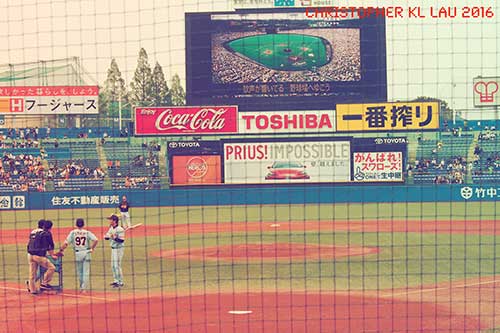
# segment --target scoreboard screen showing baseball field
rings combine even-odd
[[[383,17],[371,17],[359,19],[308,18],[302,8],[284,10],[266,9],[219,13],[186,13],[187,103],[193,105],[204,105],[223,103],[238,105],[241,111],[254,110],[333,109],[336,103],[346,103],[364,101],[385,101],[387,96],[385,33],[385,21]]]

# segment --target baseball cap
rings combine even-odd
[[[117,215],[113,214],[108,217],[107,218],[108,220],[119,221],[119,219]]]
[[[84,226],[84,219],[82,218],[77,218],[76,221],[75,225],[80,228]]]

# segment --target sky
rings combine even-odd
[[[104,81],[111,59],[115,57],[127,83],[131,79],[137,64],[137,56],[141,46],[147,50],[151,67],[157,62],[161,64],[168,79],[176,72],[184,83],[185,78],[185,64],[184,13],[189,12],[225,11],[233,9],[233,0],[1,0],[0,8],[0,65],[74,57],[80,57],[87,72],[100,84]],[[472,83],[474,77],[500,76],[500,1],[489,0],[340,0],[333,5],[340,6],[376,6],[381,7],[400,6],[406,9],[410,7],[420,7],[427,18],[395,18],[386,20],[386,31],[388,94],[389,100],[405,100],[424,95],[438,97],[448,101],[450,105],[469,118],[481,118],[489,112],[485,110],[473,110]],[[429,18],[430,7],[436,8],[444,7],[457,7],[459,15],[466,6],[492,7],[494,18]],[[270,0],[246,0],[251,7],[253,2]],[[333,0],[312,0],[326,2],[330,5]]]

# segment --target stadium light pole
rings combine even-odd
[[[451,99],[452,105],[452,117],[453,125],[457,124],[456,123],[456,118],[455,101],[455,96],[454,92],[456,87],[456,82],[455,84],[452,80],[452,91],[451,95],[452,95]]]
[[[121,133],[121,128],[122,128],[121,124],[122,112],[122,107],[121,102],[122,98],[120,82],[119,81],[115,81],[115,88],[118,92],[118,110],[119,130]]]
[[[119,123],[119,130],[121,134],[122,126],[122,102],[121,89],[119,89],[119,98],[118,105]]]

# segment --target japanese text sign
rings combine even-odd
[[[397,103],[350,104],[337,104],[337,131],[378,131],[409,130],[435,129],[439,128],[439,102],[399,102]]]
[[[24,115],[61,114],[98,114],[98,100],[99,90],[98,86],[19,86],[17,87],[0,87],[0,113],[4,113]]]
[[[403,156],[402,152],[355,152],[353,158],[353,164],[354,170],[353,177],[354,181],[361,182],[387,182],[396,181],[403,182]]]

